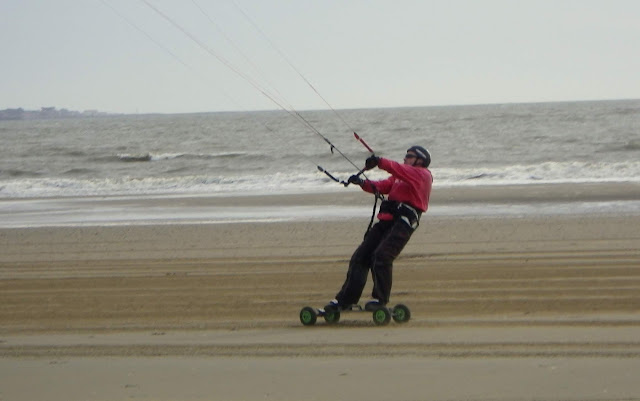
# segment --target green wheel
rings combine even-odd
[[[374,310],[372,314],[373,320],[376,325],[381,326],[387,325],[390,322],[391,318],[391,313],[387,307],[381,306]]]
[[[411,317],[411,313],[409,309],[406,305],[401,304],[397,304],[393,309],[393,313],[392,314],[393,320],[397,323],[405,323],[409,321]]]
[[[339,322],[340,318],[340,312],[335,306],[330,304],[330,305],[325,306],[323,316],[325,320],[328,324],[335,324]]]
[[[301,323],[306,326],[314,325],[316,323],[317,317],[315,310],[312,308],[307,306],[307,307],[302,308],[299,315]]]

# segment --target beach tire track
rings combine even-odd
[[[640,342],[542,342],[502,343],[498,342],[458,343],[426,343],[374,344],[333,343],[329,344],[298,344],[272,343],[237,345],[178,345],[172,344],[100,345],[41,346],[37,345],[25,346],[16,346],[0,345],[0,357],[39,357],[121,357],[206,356],[211,357],[313,357],[324,358],[333,356],[338,357],[389,358],[395,357],[436,358],[541,358],[575,357],[596,358],[640,358]]]

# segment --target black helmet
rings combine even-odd
[[[420,146],[415,145],[411,147],[406,151],[408,152],[410,151],[416,153],[416,154],[418,158],[423,160],[423,166],[425,167],[429,167],[431,161],[431,157],[430,154],[427,149],[424,148]]]

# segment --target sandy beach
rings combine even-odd
[[[0,400],[302,400],[640,400],[640,214],[623,212],[446,216],[437,214],[436,208],[470,203],[503,205],[632,201],[640,200],[639,184],[585,184],[484,189],[463,188],[434,191],[432,208],[395,265],[391,304],[403,303],[411,307],[412,319],[405,325],[374,326],[368,313],[345,313],[338,325],[328,326],[320,319],[314,327],[303,327],[297,317],[302,306],[320,307],[333,297],[344,279],[347,263],[368,225],[368,217],[223,224],[193,223],[22,227],[0,228]],[[147,205],[174,203],[196,208],[200,205],[237,206],[371,206],[369,197],[339,194],[147,200]]]

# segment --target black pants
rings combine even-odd
[[[358,303],[366,283],[369,270],[371,270],[374,285],[371,297],[378,300],[383,304],[388,304],[392,285],[392,272],[393,262],[400,253],[409,240],[414,230],[406,223],[398,218],[393,221],[379,221],[371,229],[363,241],[353,254],[350,261],[346,279],[336,298],[340,305],[346,306]]]

